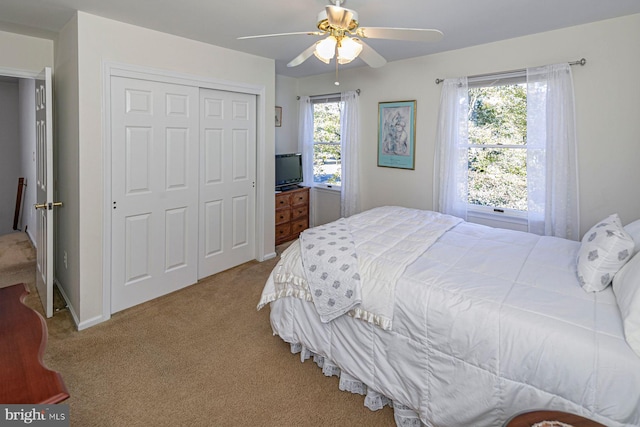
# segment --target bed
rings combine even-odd
[[[640,292],[630,288],[640,270],[640,257],[632,257],[636,250],[633,239],[613,283],[596,292],[583,289],[588,274],[576,267],[594,256],[587,244],[599,242],[594,230],[590,242],[580,242],[482,226],[433,212],[396,207],[381,207],[310,230],[285,250],[264,287],[258,309],[270,304],[272,332],[291,345],[292,352],[300,353],[301,361],[312,358],[326,375],[339,375],[340,389],[365,395],[365,405],[374,411],[388,404],[393,406],[397,425],[406,426],[500,426],[517,413],[538,409],[571,412],[609,426],[640,425],[640,352],[640,346],[632,342],[640,308]],[[317,287],[322,281],[329,282],[326,288]],[[619,276],[629,280],[616,283]]]

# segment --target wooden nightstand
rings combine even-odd
[[[300,233],[309,227],[309,187],[302,187],[297,189],[276,193],[275,198],[275,225],[276,229],[275,240],[276,245],[298,238]]]
[[[605,427],[604,425],[577,415],[559,411],[540,410],[522,413],[515,416],[505,423],[505,427],[529,427],[533,426],[548,427],[554,427],[560,425],[558,422],[570,425],[574,427]]]

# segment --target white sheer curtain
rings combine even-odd
[[[358,94],[354,91],[342,92],[341,99],[342,106],[341,113],[341,217],[348,217],[359,212],[359,198],[358,194],[359,186],[359,155],[358,151],[360,135],[359,126],[359,115]]]
[[[467,77],[444,80],[440,103],[440,107],[436,137],[436,149],[434,165],[434,207],[440,212],[457,216],[465,220],[467,219],[468,194],[467,184],[468,168],[468,86]]]
[[[575,240],[579,240],[579,216],[577,162],[577,144],[576,140],[573,85],[570,65],[565,63],[527,69],[527,171],[528,193],[528,223],[529,231],[536,234],[556,236]]]
[[[300,96],[299,103],[299,108],[298,151],[302,153],[303,171],[303,185],[310,187],[314,186],[313,164],[314,142],[313,134],[314,130],[313,105],[309,96]]]

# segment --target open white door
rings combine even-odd
[[[53,202],[53,149],[52,90],[51,69],[47,66],[37,77],[35,85],[36,107],[36,152],[37,164],[36,168],[37,182],[36,198],[37,220],[37,264],[36,285],[47,318],[52,317],[53,313],[53,241],[54,207],[62,204]]]

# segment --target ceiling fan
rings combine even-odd
[[[284,33],[240,37],[237,39],[247,39],[296,35],[328,36],[314,43],[287,64],[288,68],[300,65],[314,54],[320,60],[328,64],[335,56],[337,60],[336,65],[348,63],[358,57],[371,67],[376,68],[386,65],[386,59],[364,42],[361,40],[366,38],[377,39],[386,39],[425,42],[434,42],[440,40],[444,34],[438,30],[432,29],[374,27],[359,27],[357,12],[342,7],[346,0],[330,0],[333,5],[328,5],[318,14],[317,31]]]

